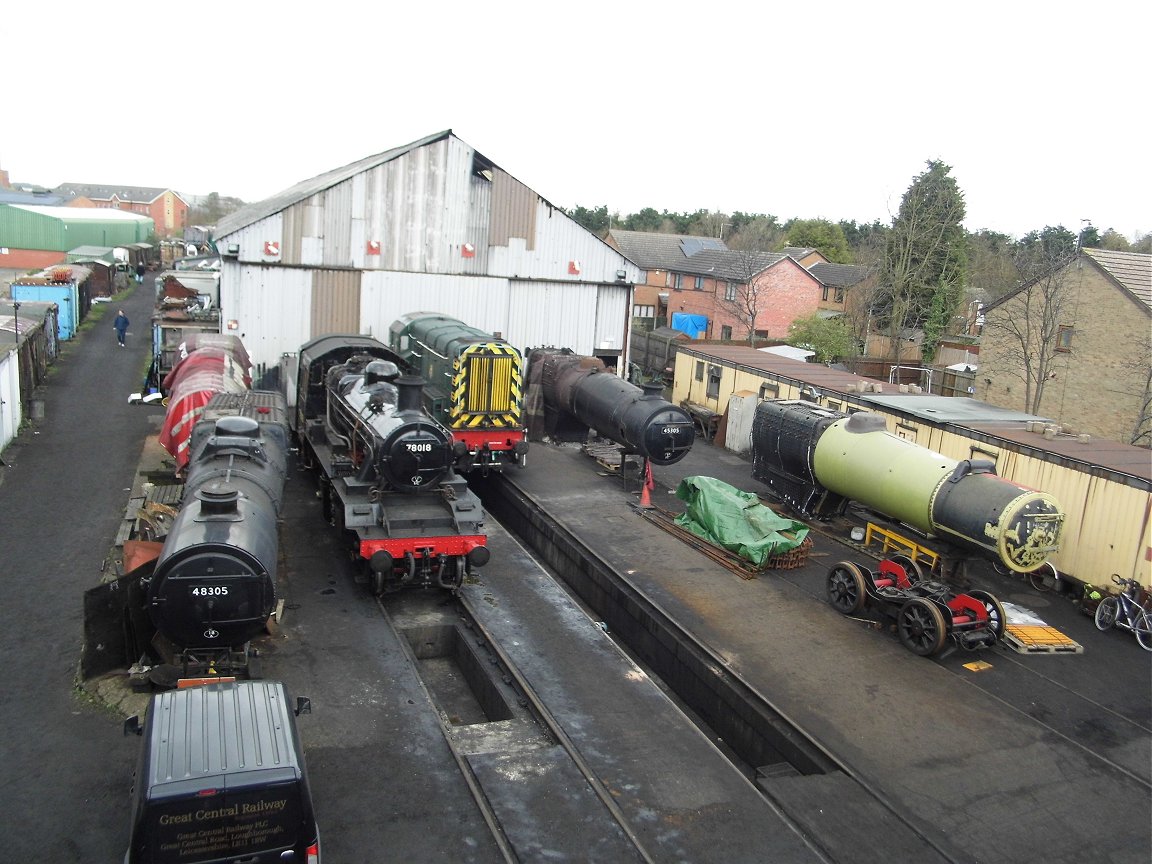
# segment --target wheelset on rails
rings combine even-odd
[[[1003,637],[1006,623],[1004,608],[995,595],[982,591],[957,593],[943,583],[926,579],[917,563],[905,555],[881,560],[876,570],[848,561],[838,562],[830,568],[827,583],[827,594],[830,604],[844,615],[854,615],[866,610],[875,611],[893,624],[901,643],[915,655],[927,657],[939,654],[950,641],[957,647],[969,650],[992,646]]]

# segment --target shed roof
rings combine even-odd
[[[110,208],[73,207],[19,204],[9,204],[4,206],[22,210],[46,217],[58,219],[63,221],[88,222],[153,222],[152,218],[148,216]]]
[[[219,220],[215,234],[217,240],[282,211],[294,204],[332,187],[361,173],[391,161],[411,151],[448,137],[453,134],[449,129],[401,146],[362,159],[302,181],[268,198],[245,206]]]

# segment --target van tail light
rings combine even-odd
[[[307,848],[306,855],[306,864],[319,864],[319,845],[318,842],[312,844]]]

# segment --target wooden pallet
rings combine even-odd
[[[1026,654],[1083,654],[1083,646],[1052,627],[1044,625],[1007,624],[1003,639],[1015,652]]]

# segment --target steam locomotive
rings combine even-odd
[[[207,403],[190,436],[189,457],[181,507],[173,521],[150,575],[142,579],[145,609],[157,633],[166,640],[187,674],[191,669],[249,669],[249,641],[262,631],[275,606],[278,562],[278,517],[287,470],[289,433],[283,396],[274,392],[248,391],[244,393],[218,393]]]
[[[373,591],[378,594],[408,586],[457,588],[471,569],[489,561],[482,505],[453,467],[465,450],[449,430],[422,409],[423,379],[400,373],[405,361],[371,336],[325,336],[305,344],[299,352],[296,374],[296,407],[292,432],[299,442],[301,463],[316,470],[325,517],[344,535],[355,560],[367,570]]]
[[[509,465],[525,466],[528,447],[522,409],[523,365],[520,353],[504,340],[471,327],[452,317],[430,312],[416,312],[398,318],[390,327],[390,346],[409,367],[424,379],[423,399],[425,410],[451,431],[455,442],[464,446],[454,464],[460,472],[500,470]]]
[[[684,410],[664,400],[660,395],[661,385],[636,386],[607,371],[600,360],[575,354],[566,349],[541,348],[529,352],[529,437],[535,440],[548,436],[556,440],[583,441],[591,429],[656,465],[671,465],[683,458],[690,450],[695,438],[694,422]]]
[[[993,463],[981,460],[956,461],[889,433],[883,417],[865,412],[848,415],[801,401],[762,401],[757,407],[752,430],[753,476],[802,515],[826,519],[843,512],[852,500],[927,535],[999,562],[1017,572],[1029,572],[1040,566],[1058,549],[1064,514],[1051,495],[1022,487],[996,475]]]

